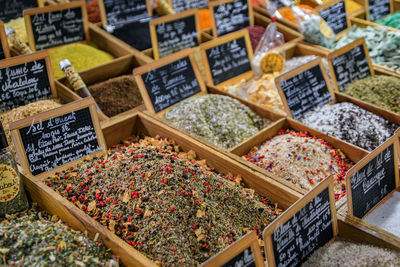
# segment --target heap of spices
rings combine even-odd
[[[263,35],[264,35],[265,29],[264,27],[256,25],[252,26],[250,26],[246,27],[247,30],[249,34],[253,51],[257,48],[258,44],[260,41]]]
[[[200,24],[200,29],[203,30],[211,28],[211,22],[210,11],[207,9],[202,9],[198,11]]]
[[[376,23],[387,26],[395,28],[400,29],[400,11],[397,12],[393,14],[390,14],[381,19],[377,21],[376,22]]]
[[[98,4],[98,0],[93,0],[91,1],[86,3],[86,7],[88,16],[88,20],[92,23],[96,23],[101,22],[101,18],[100,11]]]
[[[249,108],[237,100],[230,97],[221,95],[208,94],[198,97],[194,97],[183,101],[165,113],[163,117],[170,122],[176,127],[191,134],[205,139],[217,146],[227,149],[231,148],[254,135],[269,124],[272,123],[267,120],[260,117]]]
[[[276,13],[277,18],[281,19],[282,18],[289,21],[294,24],[299,25],[298,21],[295,15],[290,7],[286,6],[278,9]],[[308,5],[303,4],[299,4],[295,6],[297,6],[300,8],[308,10],[313,14],[317,14],[314,8]]]
[[[118,236],[152,260],[164,266],[196,266],[242,237],[248,232],[255,230],[261,237],[261,231],[282,212],[269,201],[254,194],[254,190],[240,186],[241,178],[230,175],[222,176],[206,166],[205,160],[196,161],[196,154],[192,151],[180,152],[179,146],[174,141],[162,138],[140,137],[132,137],[120,145],[113,146],[105,156],[84,161],[50,177],[44,182],[89,215],[101,223]]]
[[[89,86],[89,90],[98,105],[105,115],[112,117],[121,113],[127,111],[136,107],[143,104],[143,100],[133,75],[125,75],[113,78],[106,81]]]
[[[109,62],[115,58],[107,52],[98,49],[93,46],[85,44],[79,43],[74,43],[63,46],[49,49],[50,58],[52,63],[52,67],[53,73],[55,78],[59,78],[64,76],[64,72],[60,68],[58,65],[59,62],[67,58],[71,63],[74,67],[77,72],[80,72],[87,69],[92,68],[105,63]]]
[[[282,129],[273,137],[268,139],[258,147],[254,147],[247,155],[243,156],[243,158],[287,181],[291,182],[300,188],[310,190],[328,176],[333,175],[335,182],[335,196],[336,200],[345,195],[345,175],[349,169],[353,164],[339,149],[335,149],[325,141],[316,137],[311,136],[306,132],[299,132],[287,129]]]
[[[26,211],[12,215],[7,215],[6,218],[0,219],[0,265],[15,266],[118,266],[119,258],[112,255],[111,251],[98,242],[96,242],[97,234],[94,241],[93,241],[81,233],[72,229],[60,221],[57,216],[53,216],[39,209],[35,202],[32,208]]]
[[[367,78],[356,81],[351,84],[345,89],[344,93],[348,95],[359,99],[368,103],[370,103],[384,109],[400,114],[400,79],[396,77],[390,76],[379,75],[375,75]]]
[[[304,116],[301,122],[328,135],[333,136],[369,151],[373,150],[383,143],[394,134],[399,126],[360,107],[348,102],[339,103],[318,107],[304,114]]]
[[[316,250],[302,266],[303,267],[313,267],[318,266],[335,267],[339,266],[354,267],[362,266],[366,267],[385,266],[391,266],[395,267],[400,265],[400,253],[393,250],[355,242],[346,240],[336,240]]]

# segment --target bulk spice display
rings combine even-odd
[[[48,185],[117,235],[151,259],[166,266],[178,265],[193,266],[200,264],[250,231],[257,230],[259,235],[264,228],[282,212],[278,208],[267,200],[255,195],[253,190],[240,186],[241,178],[230,175],[222,176],[206,166],[205,160],[196,161],[194,151],[182,152],[174,141],[163,138],[141,137],[132,137],[120,145],[113,146],[105,156],[84,161],[43,181]]]
[[[400,29],[400,12],[396,12],[396,13],[388,15],[381,19],[377,21],[376,22],[376,23],[387,26],[395,28]]]
[[[143,100],[141,96],[137,85],[133,75],[124,75],[122,76],[116,77],[103,82],[92,85],[88,87],[91,94],[94,98],[96,102],[104,113],[106,115],[110,117],[114,116],[143,104]]]
[[[10,266],[111,266],[118,266],[119,261],[118,257],[113,256],[112,253],[99,242],[93,241],[81,233],[70,228],[60,221],[57,216],[53,216],[39,209],[34,202],[32,208],[16,214],[6,216],[6,218],[0,218],[0,264]]]
[[[176,127],[196,136],[203,138],[217,146],[227,149],[231,148],[248,138],[254,135],[269,124],[269,121],[260,117],[239,101],[230,97],[221,95],[208,94],[203,96],[190,98],[181,102],[177,105],[165,113],[163,117]]]
[[[246,155],[242,158],[296,185],[297,187],[310,190],[321,181],[330,175],[335,176],[335,199],[337,200],[345,195],[345,181],[344,176],[353,164],[340,150],[334,148],[321,139],[311,136],[306,132],[299,132],[287,129],[281,129],[276,135],[268,139],[259,146],[254,148]]]
[[[261,26],[255,25],[253,26],[249,26],[245,28],[248,30],[248,31],[250,38],[253,51],[257,48],[257,46],[265,32],[265,28]]]
[[[345,89],[344,93],[350,96],[357,98],[361,100],[375,105],[381,108],[400,114],[400,79],[396,77],[380,75],[377,75],[356,81],[351,84]]]
[[[369,151],[373,150],[383,143],[394,134],[399,126],[384,119],[351,103],[343,102],[316,108],[304,114],[304,116],[301,122],[308,126],[316,129],[328,135],[330,135]]]

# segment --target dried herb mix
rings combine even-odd
[[[396,77],[380,75],[377,75],[356,81],[351,84],[345,89],[344,93],[361,100],[375,105],[381,108],[400,114],[400,79]]]
[[[333,136],[369,151],[372,151],[391,137],[399,126],[386,120],[385,119],[374,114],[351,103],[343,102],[316,108],[306,113],[301,121],[301,122],[326,134]]]
[[[88,88],[100,108],[107,116],[112,117],[121,113],[127,111],[136,107],[144,103],[133,75],[124,75],[122,76],[116,77],[103,82],[92,85]]]
[[[325,141],[316,137],[311,136],[306,132],[299,132],[292,130],[282,129],[273,137],[268,139],[258,147],[254,147],[247,155],[243,156],[243,158],[272,173],[296,185],[297,187],[310,190],[326,177],[333,175],[335,179],[335,198],[338,199],[345,195],[345,175],[349,169],[353,164],[339,149],[335,149]]]
[[[179,146],[171,140],[147,137],[143,138],[133,137],[121,145],[114,146],[108,152],[106,156],[91,160],[85,160],[76,166],[72,166],[67,170],[56,174],[44,182],[117,235],[151,259],[168,266],[177,265],[194,266],[203,262],[250,231],[257,230],[259,234],[280,212],[276,207],[266,200],[255,195],[253,190],[245,188],[239,185],[241,179],[232,175],[222,176],[206,166],[205,160],[195,161],[196,154],[191,150],[187,153],[179,152]]]
[[[0,265],[17,266],[118,266],[118,258],[113,256],[109,250],[100,243],[91,240],[81,233],[70,228],[60,221],[56,216],[52,216],[45,212],[38,209],[35,203],[32,208],[23,212],[17,214],[9,215],[5,218],[0,218]]]
[[[230,97],[221,95],[208,94],[198,97],[190,98],[181,102],[176,106],[166,112],[164,118],[172,123],[176,127],[196,136],[203,138],[216,145],[226,149],[231,148],[248,138],[254,135],[260,130],[271,123],[256,114],[249,108],[237,100]]]

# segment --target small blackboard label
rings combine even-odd
[[[55,168],[68,163],[102,149],[98,142],[89,107],[88,107],[45,120],[38,121],[34,118],[29,126],[19,129],[20,136],[25,150],[30,170],[33,175],[37,175],[51,170]]]
[[[164,57],[187,48],[198,46],[198,39],[199,37],[196,26],[196,15],[195,14],[177,19],[171,21],[159,23],[154,19],[155,27],[156,37],[158,52],[158,58]]]
[[[369,8],[369,20],[373,22],[377,21],[378,20],[391,13],[391,0],[368,0]]]
[[[288,266],[300,266],[301,263],[305,262],[310,255],[317,249],[321,247],[331,240],[334,236],[333,223],[329,193],[329,189],[328,187],[317,195],[286,222],[284,224],[278,225],[272,235],[272,242],[275,262],[275,266],[279,266],[283,267]]]
[[[201,92],[201,88],[198,81],[191,63],[190,58],[187,56],[150,71],[141,75],[144,84],[153,106],[156,113],[165,109],[189,97]]]
[[[395,158],[394,144],[392,143],[373,158],[363,167],[355,172],[350,178],[351,186],[351,203],[354,217],[363,218],[372,208],[388,194],[395,189],[395,163],[396,165]]]
[[[27,62],[17,65],[6,67],[0,69],[0,101],[1,99],[0,108],[0,112],[5,112],[18,107],[34,102],[45,99],[48,99],[52,97],[52,91],[46,63],[45,58]]]
[[[208,1],[206,0],[172,0],[172,6],[175,12],[177,13],[194,8],[202,9],[207,8],[208,4]]]
[[[35,50],[41,50],[85,40],[85,29],[81,5],[77,7],[39,13],[30,15],[30,19],[32,27],[33,39],[35,46]],[[49,8],[48,6],[41,9]]]
[[[219,4],[212,7],[214,16],[216,31],[217,36],[221,36],[225,34],[240,30],[250,25],[250,19],[248,1],[246,0],[236,0],[231,2]]]
[[[149,14],[147,8],[146,0],[103,0],[105,10],[107,19],[107,23],[110,25],[114,25],[122,23],[137,21],[141,19],[149,17]]]
[[[283,78],[278,77],[275,81],[278,83],[284,96],[287,107],[295,120],[301,119],[304,113],[317,107],[322,106],[332,101],[333,99],[322,70],[322,66],[321,63],[314,66],[294,75],[289,78],[285,78],[286,74],[282,75]],[[294,71],[287,73],[289,75]]]
[[[0,1],[0,20],[1,20],[6,23],[13,19],[15,19],[22,16],[24,10],[32,8],[37,7],[37,0],[2,0],[4,1]]]
[[[345,1],[344,0],[332,5],[329,7],[320,11],[319,13],[320,15],[327,23],[332,29],[335,34],[338,34],[342,32],[348,28],[347,13],[346,14]]]
[[[255,261],[255,259],[251,248],[249,247],[239,254],[232,259],[228,262],[221,266],[226,267],[239,267],[237,266],[246,267],[254,267],[256,266]]]
[[[206,50],[206,54],[210,70],[214,84],[217,85],[235,77],[239,75],[247,72],[252,70],[247,49],[245,37],[241,37]]]

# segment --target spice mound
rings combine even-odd
[[[245,28],[249,31],[248,32],[250,37],[251,43],[254,52],[257,47],[260,41],[264,34],[265,30],[265,28],[261,26],[255,25],[253,26],[249,26]]]
[[[393,14],[390,14],[381,19],[377,21],[376,22],[376,23],[387,26],[395,28],[400,29],[400,13],[399,11]]]
[[[114,258],[109,250],[100,243],[91,240],[81,233],[70,228],[60,221],[56,216],[52,216],[38,208],[35,203],[31,209],[13,215],[9,215],[5,218],[0,218],[0,264],[10,266],[114,266],[118,266],[118,257]]]
[[[250,231],[257,230],[260,237],[262,229],[276,218],[281,211],[269,202],[255,195],[253,190],[240,186],[240,177],[222,176],[207,167],[205,161],[195,161],[196,154],[191,150],[187,153],[179,152],[179,146],[171,140],[161,138],[133,137],[121,145],[113,146],[104,157],[85,161],[46,180],[46,183],[59,193],[124,240],[152,260],[167,266],[194,266],[203,262]]]
[[[61,60],[68,59],[74,67],[77,72],[78,72],[104,64],[114,59],[114,57],[110,54],[104,51],[98,49],[90,45],[83,44],[79,43],[74,43],[63,46],[49,49],[49,52],[51,60],[53,73],[55,78],[59,78],[64,76],[64,73],[59,66],[59,63]]]
[[[110,117],[114,116],[143,104],[143,100],[140,93],[137,85],[133,75],[126,75],[114,78],[113,78],[103,82],[93,85],[88,88],[100,108],[106,115]]]
[[[187,99],[165,113],[164,118],[172,123],[176,127],[189,133],[205,139],[217,146],[227,149],[231,148],[248,138],[254,135],[260,130],[271,123],[256,114],[249,108],[237,100],[227,96],[219,95],[209,94],[198,97]]]
[[[386,120],[385,119],[374,114],[351,103],[343,102],[316,108],[306,113],[301,121],[301,122],[326,134],[333,136],[369,151],[372,151],[391,137],[399,126]]]
[[[322,139],[311,136],[306,132],[298,132],[293,130],[281,129],[276,136],[268,139],[258,147],[254,147],[247,155],[243,156],[243,158],[272,173],[283,179],[285,179],[300,188],[310,190],[321,181],[328,176],[333,175],[335,179],[335,196],[336,200],[345,195],[345,182],[344,178],[346,173],[353,164],[340,150],[333,148]]]
[[[356,81],[348,86],[345,90],[344,93],[356,98],[360,99],[365,102],[373,104],[381,108],[400,114],[400,79],[396,77],[380,75],[377,75]]]
[[[334,267],[338,266],[355,267],[362,266],[366,267],[385,266],[391,266],[395,267],[400,265],[400,253],[388,249],[370,245],[352,242],[352,241],[339,240],[329,243],[315,251],[310,257],[301,267],[310,267],[319,266]]]

